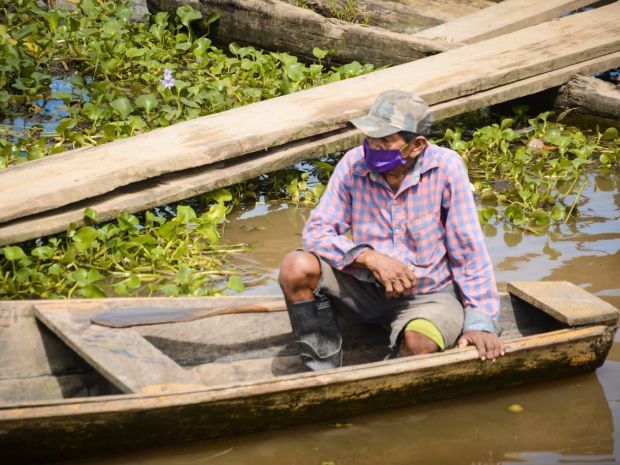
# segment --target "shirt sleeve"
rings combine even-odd
[[[351,229],[351,182],[352,176],[347,155],[338,163],[329,181],[326,189],[318,205],[312,212],[302,232],[304,249],[317,254],[333,267],[340,270],[352,264],[365,248],[371,247],[365,244],[356,244],[344,235]]]
[[[457,159],[448,163],[449,168],[443,194],[442,206],[445,212],[446,243],[450,264],[454,279],[460,291],[465,311],[465,318],[463,331],[474,330],[500,333],[501,329],[497,323],[499,316],[499,294],[497,289],[492,265],[486,248],[465,166],[456,153]]]

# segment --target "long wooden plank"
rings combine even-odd
[[[64,231],[72,223],[79,226],[84,224],[84,209],[89,207],[97,211],[99,221],[113,220],[122,211],[135,213],[157,206],[181,200],[283,168],[300,161],[347,149],[360,143],[363,135],[355,129],[341,129],[327,136],[296,142],[262,152],[220,163],[215,166],[168,174],[119,189],[101,196],[85,200],[61,209],[42,213],[0,225],[0,245],[15,243]],[[482,92],[432,106],[433,118],[439,120],[484,106],[488,106],[561,85],[576,73],[592,73],[620,66],[620,52],[617,52]]]
[[[506,283],[508,292],[546,312],[561,322],[574,326],[604,322],[617,321],[620,313],[615,307],[572,283],[564,281],[522,281],[518,282],[514,281]]]
[[[505,0],[500,3],[440,25],[435,26],[415,34],[418,38],[438,39],[465,43],[469,44],[495,37],[550,20],[593,3],[598,0]]]
[[[185,370],[131,329],[111,329],[96,325],[91,325],[89,319],[71,313],[59,305],[36,305],[34,314],[41,321],[70,347],[117,387],[127,393],[158,394],[206,389],[198,376]]]
[[[494,39],[346,81],[339,82],[189,121],[134,137],[75,152],[69,152],[3,170],[0,174],[0,205],[0,222],[48,210],[113,190],[118,187],[171,172],[208,164],[333,130],[352,117],[365,113],[378,93],[393,87],[418,93],[431,104],[443,102],[521,80],[620,50],[620,2],[611,5],[539,25]],[[33,179],[46,181],[33,183]]]

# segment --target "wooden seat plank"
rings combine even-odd
[[[561,322],[574,326],[607,322],[618,320],[620,313],[615,307],[574,284],[566,281],[513,281],[507,283],[507,289],[509,293],[541,309]]]
[[[123,392],[150,394],[190,391],[206,388],[198,376],[182,368],[132,329],[113,329],[91,324],[89,319],[79,314],[73,314],[57,306],[35,306],[35,314],[38,319],[106,378]]]

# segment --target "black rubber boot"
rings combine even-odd
[[[342,337],[338,327],[333,308],[326,297],[318,297],[313,300],[309,300],[287,305],[293,331],[297,339],[301,359],[307,367],[314,371],[340,367],[342,363]]]

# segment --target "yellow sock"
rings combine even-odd
[[[430,321],[426,319],[418,318],[409,322],[405,327],[405,331],[414,331],[419,333],[429,338],[436,343],[441,351],[445,350],[445,345],[443,337],[441,333],[437,327]]]

